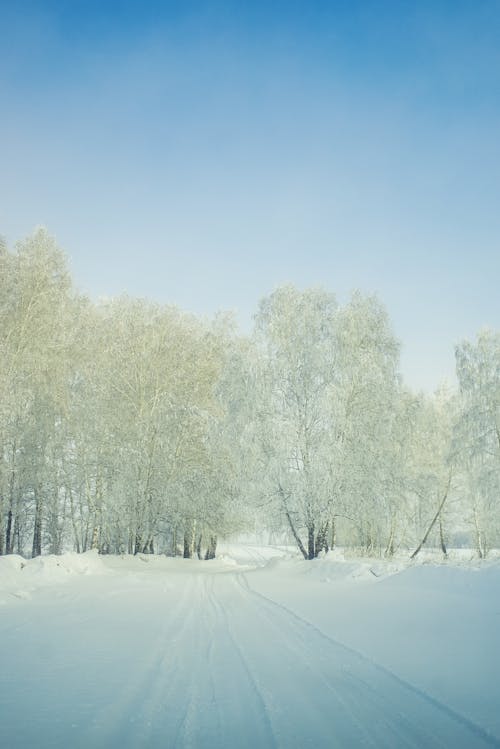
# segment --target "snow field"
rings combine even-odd
[[[99,557],[93,553],[24,560],[19,557],[0,557],[0,722],[6,747],[116,747],[159,747],[326,747],[500,747],[500,685],[500,565],[496,562],[474,566],[423,564],[345,559],[340,552],[307,563],[285,549],[227,545],[219,558],[211,562],[150,557]]]

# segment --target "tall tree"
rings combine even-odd
[[[57,440],[56,434],[62,420],[67,398],[67,367],[69,359],[68,319],[72,300],[72,287],[64,256],[45,229],[40,228],[24,241],[18,244],[10,260],[9,287],[7,297],[8,318],[3,333],[4,362],[8,392],[6,400],[11,402],[10,416],[4,421],[4,435],[7,435],[10,491],[6,533],[6,549],[12,551],[14,530],[28,504],[33,512],[33,527],[32,556],[41,554],[44,518],[49,492],[58,490],[58,482],[54,478],[54,465],[50,465],[50,452]]]
[[[456,347],[456,364],[461,396],[461,417],[457,434],[466,468],[466,491],[469,521],[472,526],[477,550],[480,556],[485,556],[492,544],[500,541],[500,514],[499,507],[500,485],[500,333],[486,330],[478,335],[475,342],[465,341]]]

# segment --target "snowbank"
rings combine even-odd
[[[69,553],[60,556],[50,555],[27,560],[17,555],[11,555],[0,557],[0,604],[5,604],[13,597],[27,601],[38,588],[56,585],[67,582],[73,575],[85,575],[106,574],[108,570],[99,556],[97,551],[89,551],[83,554]]]

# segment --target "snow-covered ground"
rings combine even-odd
[[[0,745],[9,748],[177,748],[312,747],[451,748],[500,747],[500,562],[476,564],[459,558],[447,564],[344,559],[340,552],[306,563],[285,549],[227,545],[217,560],[206,562],[155,557],[99,557],[93,553],[26,560],[13,556],[0,558]]]

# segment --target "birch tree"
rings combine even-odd
[[[325,529],[330,518],[332,494],[325,467],[331,450],[330,390],[335,381],[337,365],[337,333],[336,326],[337,304],[333,295],[321,290],[309,290],[301,292],[291,286],[283,286],[261,301],[256,319],[258,339],[262,348],[262,363],[260,375],[260,401],[257,415],[259,440],[266,473],[271,481],[270,491],[274,496],[304,558],[313,559],[324,546]]]
[[[56,433],[63,417],[67,395],[67,366],[69,359],[69,346],[67,322],[72,301],[72,288],[64,256],[46,230],[39,229],[18,245],[10,259],[9,286],[7,296],[8,318],[5,322],[2,347],[4,351],[4,402],[10,403],[9,416],[4,421],[4,441],[7,435],[7,457],[10,489],[6,533],[6,549],[11,551],[16,526],[28,504],[33,512],[32,556],[41,554],[45,512],[50,492],[58,491],[58,480],[53,476],[54,461],[49,458],[57,440]]]
[[[461,415],[457,433],[457,438],[465,469],[465,487],[468,521],[472,529],[477,551],[480,556],[485,557],[490,547],[500,540],[500,373],[500,333],[486,330],[478,335],[475,342],[465,341],[456,347],[456,363],[461,399]]]

